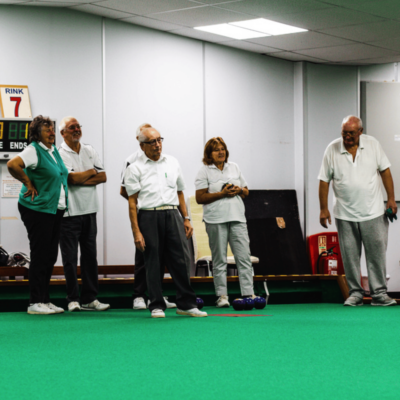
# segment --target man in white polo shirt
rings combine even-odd
[[[70,312],[82,310],[91,311],[103,311],[108,309],[110,305],[101,303],[97,300],[98,288],[98,272],[96,239],[97,233],[97,227],[96,214],[99,210],[99,204],[96,189],[97,185],[106,182],[106,174],[100,159],[97,153],[92,146],[79,142],[82,136],[81,125],[74,117],[64,117],[61,122],[59,128],[64,141],[58,150],[69,172],[68,179],[69,209],[65,214],[61,226],[60,245],[66,280],[68,308]],[[81,294],[79,296],[79,287],[77,279],[77,264],[78,244],[80,245],[81,257],[80,261],[82,282]]]
[[[388,237],[388,224],[381,187],[381,176],[388,198],[386,209],[391,208],[393,213],[397,214],[397,206],[395,201],[393,181],[390,170],[390,163],[378,141],[374,138],[363,134],[362,122],[357,116],[347,116],[342,123],[342,137],[329,144],[325,152],[319,176],[320,222],[323,227],[327,228],[327,219],[331,225],[331,218],[328,208],[328,202],[329,182],[333,181],[334,199],[334,214],[338,231],[339,241],[346,277],[349,287],[349,298],[345,301],[344,306],[362,306],[364,292],[360,282],[361,274],[360,262],[361,246],[364,245],[368,274],[373,306],[387,306],[396,305],[396,301],[387,295],[386,276],[386,253]]]
[[[135,251],[135,263],[133,291],[133,310],[140,310],[147,308],[145,300],[145,293],[147,289],[146,272],[144,265],[144,260],[143,253],[139,251]],[[121,175],[121,182],[120,195],[129,201],[129,197],[125,188],[124,176],[127,168],[132,164],[137,161],[138,157],[144,154],[140,146],[137,151],[131,154],[124,162]],[[142,130],[152,127],[147,123],[143,123],[137,128],[136,135],[136,139],[139,140],[139,135]],[[176,304],[168,301],[168,297],[164,297],[165,302],[168,309],[172,308],[176,308]],[[164,271],[160,270],[161,277],[164,277]]]
[[[189,273],[190,257],[187,238],[191,237],[193,230],[187,213],[183,191],[185,187],[179,163],[174,157],[162,153],[162,138],[157,130],[153,128],[148,128],[141,131],[139,135],[139,141],[144,154],[139,157],[137,161],[128,167],[125,174],[125,186],[129,199],[129,212],[136,249],[144,254],[145,265],[150,302],[151,318],[164,318],[166,306],[162,293],[160,272],[166,264],[176,286],[177,291],[176,302],[178,307],[177,314],[198,317],[206,317],[207,313],[199,311],[196,304],[196,296],[190,285]]]

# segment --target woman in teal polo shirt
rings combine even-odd
[[[19,198],[18,208],[27,231],[30,244],[31,261],[29,273],[30,303],[28,309],[28,314],[52,314],[65,312],[64,310],[52,304],[49,298],[49,285],[54,265],[57,260],[61,221],[68,204],[68,193],[67,184],[68,172],[54,144],[55,140],[55,135],[53,123],[49,118],[40,115],[33,120],[29,127],[29,135],[28,140],[30,144],[24,151],[7,163],[10,174],[23,183]]]

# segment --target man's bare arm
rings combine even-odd
[[[178,208],[182,216],[184,217],[188,216],[185,200],[183,191],[178,191],[177,194],[178,194],[179,204]],[[185,232],[188,239],[193,235],[193,229],[191,225],[190,220],[186,219],[184,221]]]
[[[397,204],[395,200],[394,188],[393,179],[391,174],[390,167],[385,170],[380,172],[381,178],[387,194],[388,200],[386,206],[387,210],[390,207],[395,215],[397,212]]]
[[[319,186],[319,190],[320,214],[320,223],[323,227],[328,228],[327,223],[327,219],[330,225],[331,223],[331,218],[330,213],[328,207],[329,182],[327,182],[320,180]]]
[[[132,232],[134,237],[135,246],[139,251],[144,252],[145,250],[145,243],[144,238],[140,231],[138,223],[137,214],[137,201],[139,192],[138,192],[128,198],[129,206],[129,215],[131,223]]]
[[[82,185],[88,180],[94,176],[97,175],[97,171],[93,168],[83,172],[70,172],[68,176],[68,184],[77,185]]]
[[[104,183],[108,180],[107,179],[106,172],[99,172],[98,174],[90,178],[82,184],[84,185],[88,185],[93,186]]]
[[[124,186],[121,186],[120,191],[120,195],[126,199],[127,200],[129,200],[129,197],[126,190]]]

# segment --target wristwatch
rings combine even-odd
[[[189,220],[190,222],[190,217],[189,216],[185,216],[184,218],[185,220]]]

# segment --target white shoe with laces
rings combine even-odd
[[[110,308],[110,305],[101,303],[100,303],[97,299],[92,302],[88,304],[82,304],[82,305],[81,309],[87,311],[104,311]]]
[[[163,310],[159,309],[155,309],[151,311],[151,317],[154,318],[165,318],[165,314]]]
[[[81,307],[79,303],[75,301],[68,303],[68,308],[69,312],[81,311]]]
[[[181,315],[185,315],[195,317],[206,317],[209,315],[205,312],[200,311],[198,308],[192,308],[194,309],[185,310],[177,309],[176,314]]]
[[[217,308],[230,307],[229,299],[227,295],[221,295],[216,302],[216,306]]]
[[[133,309],[136,310],[142,310],[147,309],[145,302],[143,297],[138,297],[134,299],[133,305]]]
[[[52,310],[56,313],[64,313],[64,309],[56,306],[53,304],[49,302],[50,303],[45,303],[45,304],[48,308]]]
[[[168,297],[164,297],[164,300],[166,304],[167,308],[168,309],[177,308],[177,305],[174,303],[168,301]]]
[[[36,303],[34,304],[30,304],[27,310],[28,315],[29,314],[38,315],[44,315],[55,314],[55,311],[49,308],[43,303]]]

